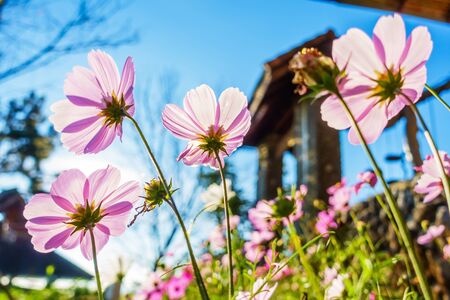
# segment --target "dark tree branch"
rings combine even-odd
[[[109,9],[105,8],[107,2],[102,0],[95,2],[88,7],[86,0],[79,0],[76,14],[74,18],[59,26],[57,20],[53,18],[49,15],[46,21],[50,23],[50,27],[60,27],[55,34],[43,45],[26,57],[19,59],[17,63],[0,71],[0,82],[10,79],[27,71],[31,71],[49,63],[61,56],[66,54],[84,50],[95,47],[114,47],[133,42],[137,40],[137,34],[134,30],[130,31],[126,23],[121,27],[115,26],[116,31],[98,32],[102,25],[106,25],[111,18],[120,11],[120,5],[118,4]],[[0,26],[2,26],[2,34],[6,37],[8,41],[14,44],[14,39],[8,39],[7,36],[20,36],[16,28],[10,28],[14,33],[8,32],[1,14],[9,5],[13,5],[8,1],[0,5]],[[17,60],[4,54],[10,51],[0,48],[0,55],[3,55],[8,62]],[[23,48],[23,44],[19,39],[15,39],[17,45],[13,48],[19,49]],[[13,23],[16,25],[21,23],[20,18]],[[29,1],[22,1],[21,5],[25,6]],[[29,30],[28,26],[22,26],[24,31]],[[77,32],[81,35],[77,38],[74,36]],[[12,47],[9,42],[8,45],[4,44],[4,47]],[[16,7],[20,4],[15,3]],[[22,16],[18,13],[18,17]]]

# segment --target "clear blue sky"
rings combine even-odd
[[[359,27],[370,34],[379,16],[389,12],[316,1],[284,1],[238,0],[216,1],[182,0],[174,1],[160,0],[146,1],[132,1],[119,16],[130,21],[130,27],[138,29],[140,36],[139,43],[108,50],[122,65],[127,55],[133,55],[137,71],[137,90],[146,90],[145,83],[169,70],[178,74],[179,81],[173,102],[179,102],[187,90],[205,82],[218,90],[231,86],[239,87],[250,97],[263,70],[263,63],[301,43],[332,28],[338,36],[351,27]],[[31,88],[48,97],[48,104],[63,98],[63,80],[74,64],[87,65],[85,54],[76,54],[60,59],[46,67],[6,82],[0,85],[0,94],[3,99],[22,95]],[[429,82],[432,86],[450,76],[450,25],[414,17],[405,16],[408,32],[417,25],[428,25],[434,42],[434,49],[428,65]],[[450,151],[450,140],[447,135],[450,122],[449,113],[432,100],[420,106],[442,150]],[[232,157],[233,163],[242,171],[238,185],[245,189],[247,198],[253,198],[256,179],[257,156],[254,149],[244,149]],[[352,181],[358,172],[367,168],[368,164],[359,147],[349,145],[344,136],[342,142],[344,175]],[[396,128],[384,133],[373,147],[380,162],[387,153],[398,153],[402,151],[403,127],[400,123]],[[117,142],[109,152],[95,157],[90,156],[89,161],[99,158],[130,167],[139,165],[123,155],[124,147]],[[399,165],[382,164],[387,178],[397,178],[403,176]],[[64,150],[59,150],[56,154],[70,161],[73,157]],[[430,152],[421,138],[423,155]],[[17,184],[12,179],[3,183],[3,187]],[[443,96],[450,103],[450,92]]]

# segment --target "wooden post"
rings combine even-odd
[[[264,142],[258,146],[259,158],[258,180],[257,193],[257,199],[271,199],[277,196],[277,188],[282,186],[282,152],[280,155],[280,151],[277,151],[279,139],[277,135],[271,135],[266,138]]]

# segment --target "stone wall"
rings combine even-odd
[[[445,199],[442,197],[427,204],[422,203],[422,197],[412,192],[414,182],[395,182],[391,186],[394,195],[406,221],[414,241],[416,241],[418,236],[423,233],[421,223],[425,220],[432,224],[440,225],[443,224],[447,227],[442,237],[450,237],[450,218],[448,208]],[[359,203],[353,208],[359,219],[367,224],[374,241],[382,241],[381,247],[393,253],[398,253],[400,248],[393,229],[386,214],[382,209],[375,198],[370,198],[365,201]],[[442,258],[442,247],[438,246],[438,241],[428,245],[422,246],[416,244],[420,257],[422,257],[429,281],[432,285],[433,292],[437,299],[450,299],[450,263]]]

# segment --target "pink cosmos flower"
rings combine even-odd
[[[330,210],[328,211],[322,211],[318,213],[318,219],[315,225],[317,231],[325,237],[328,237],[328,231],[331,229],[336,229],[338,226],[336,222],[334,221],[335,213],[334,211]]]
[[[210,243],[211,250],[214,251],[218,251],[223,250],[226,245],[226,241],[224,235],[222,226],[216,226],[212,232],[210,234],[208,239]]]
[[[341,87],[341,93],[357,121],[367,143],[373,143],[380,135],[390,119],[397,115],[410,101],[414,103],[421,97],[427,76],[425,64],[430,56],[433,45],[427,28],[422,26],[414,28],[407,40],[404,22],[400,15],[396,14],[392,16],[384,16],[379,19],[374,29],[372,38],[359,29],[353,28],[333,43],[332,56],[340,70],[345,70],[347,76]],[[348,137],[351,144],[360,144],[356,133],[345,113],[344,109],[336,96],[332,95],[322,103],[321,110],[322,118],[327,122],[329,126],[339,130],[350,128]]]
[[[264,247],[261,246],[260,243],[256,243],[253,241],[248,241],[244,243],[244,250],[246,259],[254,263],[258,262],[263,258],[264,254]]]
[[[446,244],[443,248],[443,258],[446,260],[450,260],[450,243],[448,244]]]
[[[190,277],[190,281],[187,277],[183,276],[179,276],[181,277],[174,276],[167,282],[166,286],[165,286],[168,297],[171,300],[175,300],[180,299],[184,297],[186,293],[186,290],[192,280],[192,277]]]
[[[234,215],[230,216],[230,230],[235,230],[239,224],[240,222],[240,217],[237,215]],[[224,219],[222,223],[222,225],[225,229],[226,225],[226,219]]]
[[[330,283],[337,277],[338,273],[337,269],[333,267],[334,268],[326,267],[324,271],[323,285],[327,285]]]
[[[53,123],[55,130],[62,133],[61,138],[63,145],[71,151],[78,154],[89,153],[96,153],[105,149],[112,143],[116,135],[122,137],[122,120],[127,114],[133,116],[135,110],[133,97],[134,75],[134,66],[131,56],[127,58],[120,78],[116,64],[110,55],[100,50],[93,50],[88,55],[88,60],[92,69],[78,66],[74,67],[72,72],[68,75],[64,85],[64,92],[67,98],[52,105],[51,109],[54,113],[49,119]]]
[[[433,225],[429,227],[427,231],[424,235],[419,236],[417,240],[418,244],[423,245],[431,243],[434,239],[440,236],[445,231],[445,227],[444,225],[440,225],[436,226],[437,225]]]
[[[333,195],[335,192],[341,188],[346,186],[347,185],[347,181],[346,178],[341,178],[341,181],[327,188],[327,192],[329,195]]]
[[[163,125],[175,136],[189,141],[185,150],[179,155],[178,160],[182,160],[187,165],[208,165],[214,168],[218,168],[218,163],[214,153],[215,151],[219,152],[219,156],[223,163],[224,157],[229,155],[243,144],[243,139],[250,127],[251,118],[249,110],[247,108],[247,98],[238,88],[229,88],[224,90],[217,101],[213,90],[208,86],[204,84],[189,91],[184,98],[184,110],[177,105],[171,104],[166,105],[162,115]]]
[[[354,189],[355,193],[358,194],[358,193],[363,186],[367,184],[371,186],[372,188],[375,187],[375,186],[377,182],[377,178],[374,172],[370,171],[366,171],[358,174],[357,177],[360,180],[355,184]]]
[[[334,194],[329,197],[329,203],[333,211],[338,212],[346,212],[350,209],[349,204],[351,197],[352,188],[348,187],[345,186],[338,189],[334,192]]]
[[[110,166],[104,169],[97,170],[87,177],[78,169],[71,169],[62,172],[51,186],[50,193],[41,193],[34,195],[24,209],[24,216],[27,220],[26,227],[32,237],[31,242],[36,250],[44,253],[53,251],[57,248],[70,249],[80,245],[82,253],[86,259],[90,260],[93,256],[89,229],[92,228],[96,246],[98,253],[108,241],[109,236],[119,236],[125,231],[129,215],[134,203],[138,200],[139,186],[137,182],[130,181],[120,185],[120,173],[118,169]]]
[[[416,168],[416,170],[423,172],[416,185],[414,189],[415,192],[421,194],[427,194],[424,198],[424,203],[430,202],[439,196],[443,190],[443,186],[441,177],[438,165],[436,159],[432,156],[428,156],[421,167]],[[446,174],[450,177],[450,158],[446,152],[440,150],[440,156],[443,163]]]
[[[275,283],[271,288],[268,283],[265,283],[265,280],[261,278],[258,278],[255,282],[253,286],[252,292],[242,291],[238,292],[238,295],[236,296],[236,300],[269,300],[273,294],[278,284],[279,283]]]
[[[274,201],[272,200],[268,201],[264,200],[259,200],[254,208],[249,209],[248,213],[248,217],[250,221],[255,228],[260,231],[272,231],[276,224],[276,220],[272,217],[273,211],[273,207]]]
[[[293,223],[300,219],[303,215],[303,202],[308,190],[306,185],[300,185],[300,189],[295,192],[295,197],[293,201],[295,201],[295,205],[294,210],[291,214],[284,218],[282,220],[284,226],[288,226],[290,224],[288,223]],[[286,198],[290,200],[291,200],[291,196],[287,196]]]

